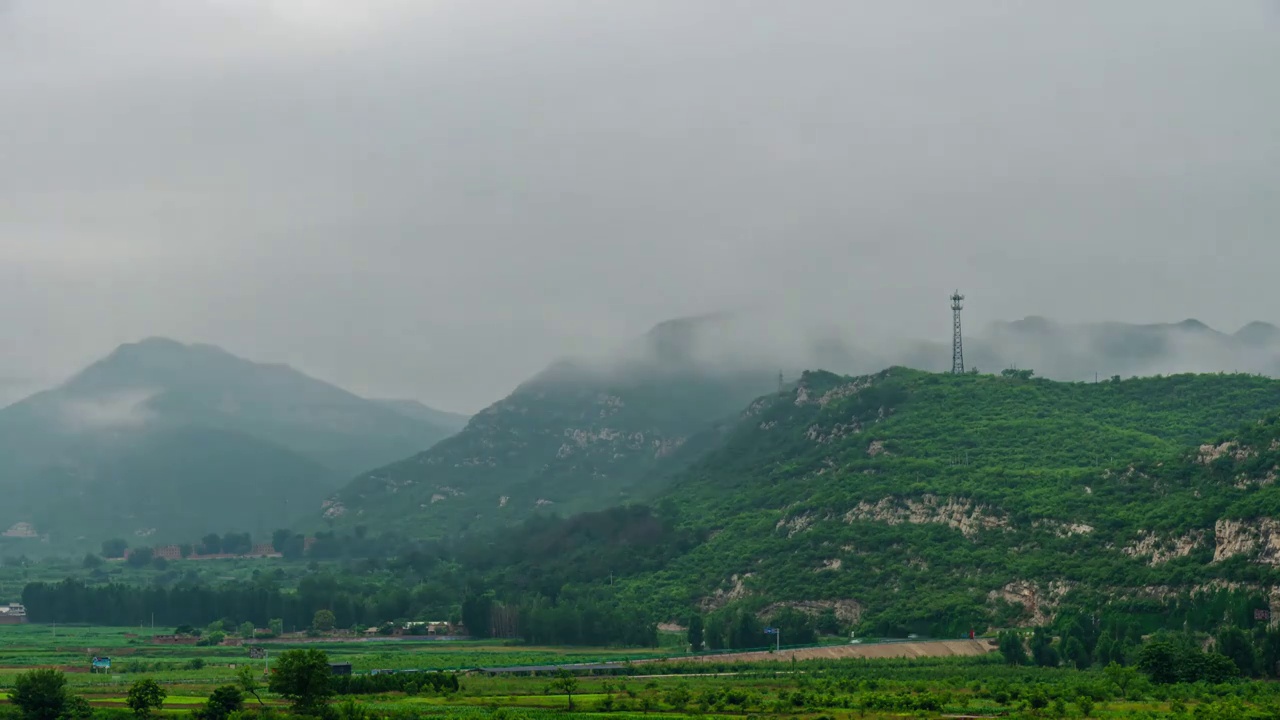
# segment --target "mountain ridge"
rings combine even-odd
[[[759,325],[750,313],[728,312],[661,322],[608,359],[560,359],[518,386],[508,397],[482,410],[458,436],[431,451],[359,475],[327,500],[321,511],[327,523],[380,523],[389,518],[410,534],[419,530],[431,537],[465,527],[476,530],[520,521],[529,512],[575,512],[602,509],[612,502],[650,498],[692,453],[692,446],[678,455],[679,462],[642,463],[643,467],[624,467],[640,450],[623,439],[634,434],[681,444],[694,437],[714,438],[714,427],[778,383],[779,367],[792,376],[813,361],[855,375],[898,364],[933,371],[949,365],[950,351],[944,344],[915,343],[868,352],[835,331],[794,328],[784,337],[799,344],[782,353],[768,351],[770,326]],[[1176,367],[1185,360],[1183,337],[1202,338],[1227,354],[1211,354],[1206,363],[1218,370],[1236,370],[1233,353],[1244,347],[1251,359],[1280,368],[1280,344],[1272,356],[1256,347],[1275,327],[1259,322],[1244,326],[1255,340],[1244,344],[1195,320],[1144,325],[1113,323],[1069,325],[1030,315],[1022,320],[993,324],[988,334],[965,339],[971,368],[1042,367],[1041,361],[1049,362],[1052,377],[1073,381],[1120,376],[1153,363]],[[615,428],[608,420],[617,410],[599,404],[646,402],[650,419],[631,418]],[[662,388],[679,386],[685,393],[709,392],[717,396],[705,409],[695,409]],[[1090,367],[1123,367],[1121,372],[1096,373]],[[516,501],[541,509],[508,510]],[[574,468],[573,461],[594,458]],[[483,493],[483,501],[468,496]]]
[[[92,519],[94,502],[76,505],[81,522],[67,522],[60,497],[85,497],[113,507],[103,491],[145,499],[166,493],[170,485],[209,499],[205,509],[228,524],[219,531],[246,529],[244,519],[231,512],[233,496],[269,499],[278,524],[287,525],[294,519],[284,514],[283,497],[295,497],[291,512],[300,514],[353,472],[427,448],[453,431],[398,412],[306,375],[286,365],[254,363],[209,344],[190,344],[155,337],[123,344],[56,387],[32,395],[0,411],[0,489],[21,500],[0,508],[0,526],[26,521],[63,539],[76,524],[116,533],[153,530],[162,536],[187,538],[193,518],[179,507],[164,508],[140,501],[152,515],[138,519],[144,527],[104,524]],[[227,496],[206,496],[193,483],[221,483]],[[201,445],[222,448],[227,458],[208,458]],[[114,470],[121,467],[151,468],[132,477]],[[155,440],[159,437],[179,438],[170,449]],[[207,470],[217,466],[221,481]]]

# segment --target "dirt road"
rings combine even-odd
[[[781,651],[777,653],[763,651],[667,658],[674,662],[756,662],[774,660],[790,660],[793,656],[797,660],[826,659],[941,657],[954,656],[977,656],[996,651],[996,646],[984,640],[966,640],[959,640],[836,645]],[[663,660],[636,660],[633,664],[661,662]]]

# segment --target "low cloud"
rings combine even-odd
[[[72,432],[84,432],[138,429],[148,424],[156,415],[147,405],[160,391],[153,389],[131,389],[100,396],[62,401],[58,404],[57,415],[65,430]]]

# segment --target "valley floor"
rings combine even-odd
[[[1225,685],[1153,685],[1142,678],[1105,672],[1006,666],[986,640],[949,640],[829,646],[770,652],[734,653],[655,661],[618,649],[530,647],[471,642],[439,643],[393,642],[323,646],[332,662],[350,662],[358,675],[374,669],[453,668],[610,663],[614,675],[581,675],[571,682],[572,698],[548,671],[536,675],[460,673],[458,691],[382,692],[337,698],[333,703],[337,718],[426,717],[512,720],[516,718],[649,717],[745,718],[749,717],[838,718],[941,717],[947,716],[1132,718],[1163,717],[1231,718],[1276,717],[1280,707],[1280,684],[1240,681]],[[62,627],[30,626],[0,628],[0,698],[11,688],[18,673],[38,666],[63,668],[72,692],[85,697],[101,717],[126,717],[125,698],[132,682],[153,678],[167,690],[164,715],[183,715],[200,707],[215,687],[233,682],[237,667],[251,661],[244,648],[151,645],[114,628]],[[251,698],[245,706],[250,718],[266,707],[283,712],[284,700],[264,693],[264,707]],[[92,655],[111,655],[113,663],[109,675],[86,672]]]

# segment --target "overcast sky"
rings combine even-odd
[[[287,363],[361,393],[413,397],[446,409],[472,412],[559,356],[609,346],[669,317],[761,304],[836,314],[915,337],[949,337],[946,295],[956,286],[967,292],[969,324],[1040,314],[1066,320],[1165,321],[1193,316],[1228,331],[1252,319],[1280,321],[1280,4],[1261,0],[1113,2],[579,0],[0,0],[0,385],[54,382],[122,342],[157,335],[214,343],[252,359]]]

